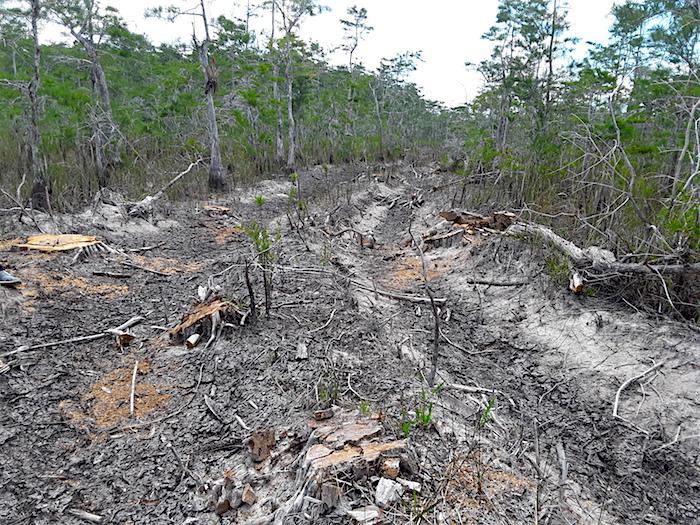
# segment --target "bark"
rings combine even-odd
[[[30,170],[33,177],[33,184],[31,197],[32,207],[36,209],[49,209],[49,201],[48,197],[49,191],[47,179],[43,169],[40,154],[39,110],[38,90],[40,83],[40,56],[41,52],[38,37],[38,21],[40,14],[40,0],[32,0],[32,34],[34,50],[33,59],[33,74],[27,88],[30,107],[29,138],[29,158]]]

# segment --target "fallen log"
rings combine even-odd
[[[169,181],[165,186],[152,196],[147,196],[139,202],[133,203],[125,203],[125,207],[127,211],[127,215],[132,218],[139,217],[143,218],[152,215],[153,209],[153,203],[162,198],[165,192],[184,176],[190,172],[193,168],[201,163],[203,159],[200,157],[194,162],[190,163],[189,167]]]
[[[553,246],[569,258],[575,268],[590,272],[647,275],[662,275],[679,274],[691,272],[700,272],[700,263],[680,264],[655,264],[627,263],[619,262],[611,251],[596,247],[590,247],[582,249],[571,242],[554,233],[551,229],[541,225],[532,223],[517,223],[510,226],[505,233],[511,236],[519,236],[523,235],[541,238]]]

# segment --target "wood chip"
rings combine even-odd
[[[190,336],[186,341],[186,348],[191,349],[195,347],[199,344],[201,338],[201,334],[195,333]]]
[[[308,347],[305,343],[301,342],[297,344],[297,348],[296,359],[299,360],[305,360],[309,358]]]
[[[382,516],[382,510],[373,505],[363,507],[348,512],[349,516],[358,523],[362,525],[373,525],[381,522]]]
[[[382,471],[385,477],[392,479],[396,479],[400,472],[400,458],[388,458],[383,462],[382,467]]]
[[[328,409],[323,409],[314,411],[313,415],[315,420],[320,421],[329,419],[333,417],[334,413],[333,409],[331,408],[326,408]]]
[[[250,439],[250,443],[251,455],[254,462],[262,462],[270,456],[270,451],[276,445],[275,432],[271,429],[268,430],[254,431]]]
[[[243,489],[242,494],[242,502],[248,505],[252,505],[256,502],[257,498],[256,494],[252,488],[250,484],[246,484]]]

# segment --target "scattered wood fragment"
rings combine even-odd
[[[263,461],[269,457],[271,451],[274,447],[276,443],[275,432],[273,429],[265,429],[267,430],[256,431],[252,433],[249,443],[252,458],[254,462],[259,463]]]
[[[241,498],[242,502],[250,506],[254,504],[257,500],[257,496],[250,484],[246,484],[243,489]]]
[[[450,231],[423,238],[423,242],[426,246],[426,251],[428,247],[433,248],[449,248],[461,245],[464,231],[460,230],[450,230]]]
[[[77,509],[67,509],[65,512],[68,514],[83,520],[93,523],[102,523],[103,518],[101,516],[81,510]]]
[[[132,277],[132,275],[130,274],[120,273],[105,271],[101,271],[97,270],[92,272],[92,275],[98,276],[102,276],[107,277],[119,279],[127,279]]]
[[[314,411],[313,415],[315,420],[318,421],[326,420],[332,418],[334,415],[334,410],[331,408],[325,408],[327,409],[323,409]]]
[[[186,341],[186,346],[188,349],[192,349],[198,345],[201,338],[201,334],[195,333],[188,337]]]
[[[389,298],[399,300],[421,304],[430,304],[432,300],[428,297],[418,296],[402,294],[397,292],[392,292],[376,288],[372,288],[355,280],[351,280],[351,283],[357,287],[366,291],[372,292]],[[446,299],[444,298],[434,298],[435,304],[446,304]]]
[[[486,228],[497,231],[505,231],[510,225],[514,223],[517,217],[512,213],[504,211],[496,212],[489,216],[485,216],[480,214],[464,211],[457,211],[453,210],[439,213],[442,218],[454,224],[464,226],[475,229]]]
[[[399,476],[400,472],[400,458],[395,457],[393,458],[388,458],[383,462],[382,467],[382,472],[385,477],[391,479],[395,479]]]
[[[497,281],[485,279],[478,279],[467,277],[459,278],[468,284],[485,285],[489,286],[506,287],[517,287],[527,285],[529,281]]]
[[[308,346],[303,342],[299,342],[297,345],[297,349],[295,359],[298,360],[305,360],[309,358]]]
[[[132,252],[141,252],[150,251],[154,249],[160,248],[166,244],[166,242],[165,241],[154,245],[141,247],[139,248],[134,248],[128,249],[125,251]]]
[[[137,269],[165,277],[171,277],[172,274],[167,273],[156,270],[143,266],[137,264],[130,261],[122,261],[121,264],[125,266]]]

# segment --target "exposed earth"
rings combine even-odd
[[[76,216],[55,216],[60,232],[97,236],[101,249],[48,252],[18,248],[37,228],[9,217],[3,226],[0,259],[24,282],[19,288],[1,288],[0,363],[0,524],[90,523],[145,524],[273,523],[700,524],[700,336],[693,326],[655,316],[591,294],[574,295],[553,275],[547,246],[491,228],[463,228],[451,242],[423,243],[425,263],[411,242],[441,223],[440,212],[452,208],[451,177],[430,168],[398,164],[375,169],[367,167],[316,169],[300,172],[301,195],[308,217],[300,227],[286,176],[238,189],[215,201],[161,204],[154,220],[126,219],[105,205]],[[272,291],[269,316],[265,313],[262,270],[252,264],[249,270],[257,301],[258,319],[251,319],[244,268],[254,252],[247,231],[254,222],[270,232]],[[211,318],[193,327],[202,337],[192,349],[168,333],[198,304],[199,290],[221,299],[236,315],[219,314],[211,341]],[[439,307],[439,356],[434,387],[427,383],[434,342],[434,319],[424,276]],[[132,342],[104,332],[138,316],[144,318],[127,331]],[[93,335],[97,338],[37,348],[31,346]]]

